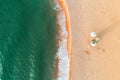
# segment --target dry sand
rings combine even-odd
[[[68,4],[68,8],[70,15],[71,21],[72,39],[72,50],[71,63],[71,67],[70,80],[120,80],[120,0],[66,0],[67,6]],[[97,45],[96,47],[88,47],[90,44],[90,32],[93,31],[97,32],[101,39]]]

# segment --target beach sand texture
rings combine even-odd
[[[72,33],[71,31],[72,39],[72,48],[71,63],[70,80],[120,80],[120,37],[120,8],[120,1],[118,0],[66,0],[67,6],[68,4],[68,8],[70,15],[71,23],[71,27]],[[93,32],[91,31],[95,31],[100,39],[100,40],[96,46],[94,47],[87,47],[90,46],[90,32]]]

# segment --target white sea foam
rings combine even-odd
[[[69,60],[67,46],[67,40],[68,34],[66,30],[66,21],[65,14],[63,10],[58,3],[57,0],[55,1],[55,5],[54,9],[59,12],[58,14],[60,15],[57,15],[57,20],[60,27],[59,30],[60,28],[59,32],[60,30],[59,34],[59,38],[60,38],[59,42],[59,46],[57,54],[57,58],[59,59],[58,68],[58,75],[57,80],[68,80],[69,78]]]

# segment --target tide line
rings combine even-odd
[[[58,38],[59,42],[58,40],[59,45],[57,55],[58,61],[59,59],[58,64],[58,72],[57,76],[58,74],[57,80],[69,80],[70,72],[70,66],[71,50],[71,31],[70,18],[67,6],[64,0],[55,0],[55,9],[57,12],[57,19],[59,27],[59,33],[58,31],[59,35],[59,40]]]

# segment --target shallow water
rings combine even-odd
[[[57,30],[56,19],[56,13],[54,9],[53,11],[53,6],[50,2],[50,0],[2,0],[4,1],[0,1],[0,80],[53,80],[54,74],[54,67],[55,55],[57,51],[56,44],[56,34]]]

